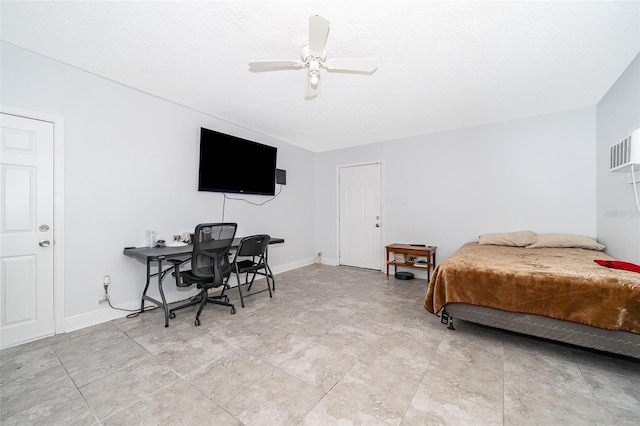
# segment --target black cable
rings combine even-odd
[[[143,312],[145,312],[157,309],[159,307],[157,306],[152,306],[148,308],[147,308],[143,311],[138,310],[138,311],[126,315],[126,318],[134,318],[138,316]],[[116,309],[121,309],[119,308],[113,308]]]
[[[232,200],[243,201],[250,204],[258,206],[261,206],[273,200],[281,193],[282,189],[282,185],[280,183],[279,186],[279,191],[271,198],[261,203],[255,203],[242,198],[234,198],[230,197],[225,193],[223,193],[225,201],[227,199]],[[223,204],[223,219],[224,217],[224,202]]]
[[[114,309],[123,311],[128,312],[132,312],[125,317],[128,318],[132,318],[137,317],[140,313],[148,311],[157,309],[159,307],[155,306],[152,306],[148,308],[144,309],[144,311],[143,311],[139,309],[133,310],[116,307],[111,304],[108,294],[105,295],[105,296],[108,303],[111,308]]]

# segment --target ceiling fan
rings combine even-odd
[[[250,71],[266,71],[288,69],[308,68],[306,91],[306,98],[311,99],[318,96],[320,83],[320,69],[324,68],[330,71],[335,71],[359,73],[373,73],[377,67],[377,59],[363,58],[349,58],[327,59],[326,46],[329,30],[329,21],[319,15],[311,15],[309,19],[309,40],[303,43],[301,53],[301,60],[276,60],[254,61],[249,62]]]

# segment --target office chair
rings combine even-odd
[[[205,305],[211,303],[231,307],[231,313],[236,314],[235,306],[230,303],[228,297],[222,294],[215,296],[208,296],[209,289],[227,286],[227,281],[232,271],[229,259],[229,252],[234,239],[237,228],[237,223],[204,223],[196,226],[194,234],[190,270],[180,271],[180,265],[184,263],[185,259],[166,259],[173,264],[175,269],[173,273],[178,287],[187,287],[196,284],[201,291],[187,302],[169,310],[170,318],[175,318],[175,311],[192,305],[199,304],[195,320],[195,326],[201,325],[199,317]]]
[[[234,272],[238,283],[238,289],[242,306],[244,308],[244,297],[251,296],[265,291],[269,291],[269,296],[272,297],[272,290],[271,285],[275,286],[274,279],[267,261],[267,250],[270,240],[270,236],[265,234],[260,234],[242,238],[236,251],[231,267],[232,272]],[[247,286],[249,292],[257,274],[265,276],[267,288],[247,295],[243,295],[241,286]],[[240,274],[245,274],[244,282],[241,282]],[[249,274],[252,274],[251,280],[249,282]],[[222,294],[229,286],[224,287]]]

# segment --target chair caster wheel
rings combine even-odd
[[[195,321],[195,326],[200,326],[200,321],[201,320],[197,319]]]
[[[175,319],[176,318],[176,314],[173,312],[172,311],[169,315],[170,320],[171,319]]]
[[[232,307],[231,312],[231,314],[236,314],[236,310],[235,307]]]

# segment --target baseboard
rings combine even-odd
[[[293,262],[288,263],[279,265],[271,268],[274,275],[285,272],[297,269],[306,266],[310,265],[315,263],[315,257],[310,257],[305,259],[304,259]]]
[[[122,318],[131,313],[111,308],[108,305],[102,309],[87,313],[65,318],[64,327],[65,333],[96,325],[116,319]],[[280,265],[271,269],[274,275],[303,267],[315,263],[315,257],[305,259]],[[165,293],[166,300],[170,303],[179,301],[191,296],[183,291],[169,291]],[[137,300],[115,305],[119,308],[133,310],[140,310],[140,299]],[[230,281],[230,285],[233,287],[237,286],[235,279]],[[152,294],[154,289],[151,289],[150,296],[159,299],[159,296]],[[146,301],[145,306],[153,306],[154,304]]]
[[[333,266],[338,266],[339,264],[337,259],[333,258],[329,258],[321,257],[319,263],[326,265]]]
[[[107,306],[106,308],[87,313],[65,318],[64,328],[65,333],[110,321],[116,319],[124,317],[131,312],[120,311]],[[140,308],[140,300],[134,302],[130,302],[117,306],[121,308],[133,310]]]
[[[65,318],[65,333],[110,321],[115,319],[122,318],[135,311],[139,311],[141,304],[141,299],[112,305],[116,308],[112,308],[108,305],[101,309],[71,317]],[[172,291],[165,291],[165,297],[168,303],[172,303],[184,300],[196,294],[196,290],[176,290]],[[160,297],[157,293],[157,289],[152,289],[146,294],[160,301]],[[153,302],[145,301],[145,309],[155,305]],[[119,309],[126,309],[130,311],[124,311]],[[155,294],[153,290],[156,290]]]

